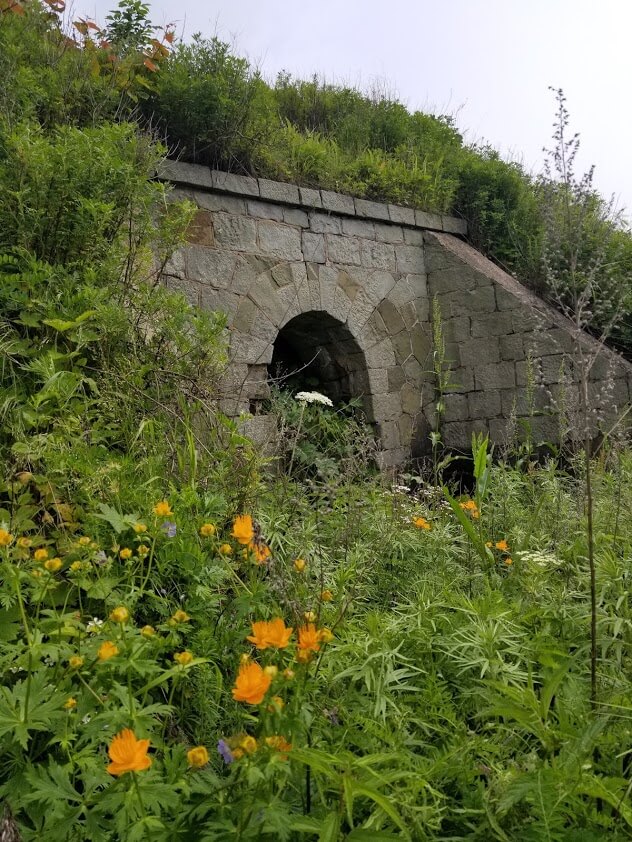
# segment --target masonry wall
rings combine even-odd
[[[560,364],[577,339],[570,324],[462,240],[467,231],[462,220],[354,198],[340,194],[218,172],[195,165],[168,162],[158,175],[175,183],[174,198],[189,198],[199,207],[185,246],[165,268],[165,284],[183,291],[192,303],[227,313],[231,361],[222,386],[224,408],[230,415],[255,414],[245,423],[250,433],[265,438],[271,420],[255,413],[268,392],[267,373],[280,332],[288,336],[305,356],[320,355],[335,399],[339,381],[363,400],[365,409],[382,442],[382,465],[396,465],[428,448],[428,434],[435,422],[431,304],[434,295],[440,304],[452,377],[442,431],[447,446],[468,449],[472,431],[489,431],[494,440],[503,440],[515,418],[529,418],[536,438],[555,438],[557,421],[547,408],[559,396]],[[612,353],[594,371],[595,425],[607,406],[628,403],[632,369]],[[538,414],[526,403],[527,359],[530,352],[539,365],[539,383],[534,399]],[[614,394],[600,395],[599,382],[605,380],[606,368],[613,376]]]

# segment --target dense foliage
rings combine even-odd
[[[630,598],[632,456],[609,442],[592,466],[593,520],[597,593],[598,689],[591,705],[590,608],[582,460],[537,467],[527,449],[493,465],[485,441],[475,442],[475,485],[469,493],[418,476],[390,479],[373,473],[371,436],[351,408],[278,396],[279,455],[272,466],[215,406],[215,385],[225,359],[222,316],[199,312],[159,282],[162,264],[186,235],[192,209],[167,200],[167,190],[151,177],[164,149],[131,116],[159,85],[170,41],[154,39],[142,3],[129,3],[110,19],[110,40],[95,41],[82,21],[74,41],[60,31],[54,11],[23,0],[0,0],[0,63],[9,85],[0,85],[0,834],[5,839],[87,842],[203,840],[594,840],[631,838],[632,608]],[[279,84],[299,142],[335,118],[353,143],[352,105],[366,122],[363,130],[397,148],[401,106],[365,107],[354,92],[338,117],[339,91],[317,121],[289,80]],[[249,69],[225,52],[217,73],[230,64],[236,88]],[[244,98],[271,95],[260,81]],[[217,97],[230,126],[230,96]],[[418,116],[420,136],[434,122]],[[454,129],[434,120],[448,139]]]

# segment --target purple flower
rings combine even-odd
[[[229,764],[233,762],[234,758],[226,742],[222,739],[219,739],[217,747],[219,753],[226,764]]]
[[[162,524],[161,528],[168,538],[171,538],[175,537],[177,530],[176,522],[166,521]]]

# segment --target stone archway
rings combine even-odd
[[[326,312],[311,310],[292,318],[280,329],[273,347],[272,361],[268,366],[269,380],[284,387],[303,384],[322,392],[336,403],[347,402],[353,398],[362,398],[365,409],[369,410],[369,382],[366,358],[360,346],[346,325]]]

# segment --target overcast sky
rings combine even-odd
[[[596,164],[595,185],[606,195],[614,194],[631,216],[632,194],[630,84],[632,80],[632,2],[628,0],[464,0],[317,0],[311,3],[282,0],[157,0],[150,3],[154,23],[176,23],[177,33],[187,39],[195,32],[233,42],[236,51],[260,66],[265,77],[272,80],[281,69],[303,78],[318,72],[329,81],[350,83],[366,89],[376,82],[387,85],[409,108],[452,114],[469,141],[487,140],[507,158],[518,159],[536,173],[542,168],[542,147],[550,144],[555,102],[549,86],[564,88],[573,130],[581,133],[581,168]],[[103,23],[108,10],[116,7],[117,0],[74,0],[76,11]]]

